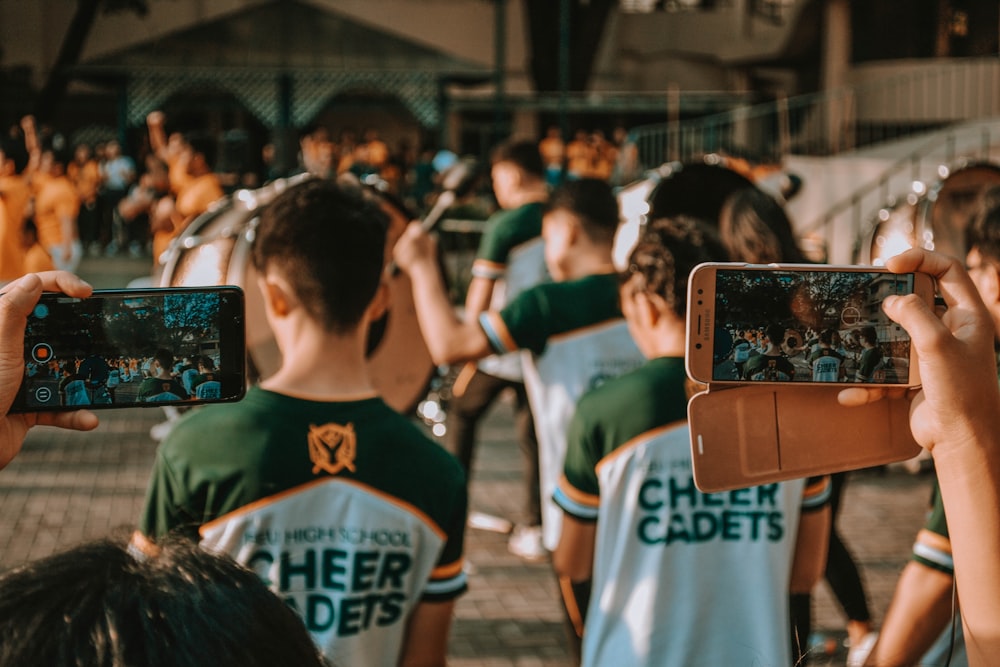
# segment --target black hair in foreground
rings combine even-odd
[[[256,233],[251,255],[254,268],[262,274],[268,269],[276,270],[288,281],[302,305],[313,318],[335,333],[347,333],[357,326],[376,293],[382,277],[388,219],[375,196],[361,188],[313,178],[291,187],[276,198],[263,212]]]
[[[254,574],[227,557],[209,553],[190,541],[165,541],[158,557],[133,557],[123,540],[93,541],[25,565],[0,576],[0,665],[43,667],[276,667],[287,665],[318,667],[324,664],[299,617]]]

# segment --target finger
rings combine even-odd
[[[936,314],[931,306],[918,296],[911,294],[903,296],[890,296],[884,300],[882,306],[883,310],[889,318],[901,325],[909,334],[917,350],[918,355],[923,359],[931,359],[931,346],[952,338],[951,333],[943,321]]]
[[[928,274],[936,279],[938,288],[950,309],[960,305],[975,307],[981,300],[971,279],[961,263],[952,257],[918,248],[912,248],[887,260],[886,267],[896,273],[920,272]]]
[[[70,412],[57,412],[37,413],[36,425],[42,425],[55,426],[61,428],[80,431],[87,431],[92,430],[99,425],[99,420],[96,414],[87,410],[79,410]]]
[[[885,396],[885,391],[880,388],[873,388],[854,387],[842,390],[838,394],[838,403],[846,407],[857,407],[883,399]]]
[[[6,286],[0,299],[0,360],[21,359],[23,352],[23,338],[26,319],[41,295],[43,282],[37,274],[29,274]]]
[[[90,296],[93,290],[91,285],[74,274],[66,271],[49,271],[36,274],[42,283],[43,290],[47,291],[60,292],[74,297],[83,298]]]

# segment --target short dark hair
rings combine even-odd
[[[171,350],[164,348],[158,348],[153,355],[153,359],[159,363],[161,367],[169,371],[171,370],[174,362],[174,356]]]
[[[262,213],[251,252],[254,268],[262,274],[270,267],[279,270],[288,281],[310,316],[329,330],[338,333],[346,333],[357,326],[376,293],[382,277],[388,219],[374,195],[359,187],[318,179],[310,179],[290,188],[277,197]]]
[[[988,260],[994,263],[1000,263],[1000,186],[989,189],[984,195],[982,210],[973,218],[966,230],[966,243],[969,250],[975,249]]]
[[[767,326],[765,330],[765,334],[769,340],[770,343],[780,348],[785,342],[786,327],[776,323],[772,323]]]
[[[219,666],[262,667],[283,664],[318,666],[322,664],[314,644],[300,619],[283,601],[266,588],[257,575],[226,556],[209,553],[190,541],[165,541],[156,557],[134,557],[123,540],[102,538],[27,564],[0,576],[0,665],[47,665],[53,667],[198,667]]]
[[[566,210],[579,219],[586,235],[593,241],[599,243],[613,243],[615,234],[621,221],[619,206],[610,185],[605,180],[590,178],[567,181],[554,190],[546,205],[546,213],[558,210]]]
[[[687,305],[687,288],[690,272],[697,265],[706,262],[726,261],[726,252],[713,227],[707,223],[687,216],[654,219],[645,225],[629,258],[630,265],[620,275],[622,283],[632,281],[635,274],[641,276],[641,283],[637,287],[647,293],[661,297],[679,317],[685,317]]]
[[[872,326],[865,326],[860,329],[858,333],[860,339],[874,346],[878,343],[878,338],[876,329]]]
[[[732,260],[754,263],[765,263],[784,262],[801,263],[807,260],[797,244],[791,223],[781,204],[769,194],[755,187],[738,189],[725,200],[720,216],[720,234]]]
[[[513,164],[525,173],[538,179],[545,179],[545,169],[537,143],[532,141],[511,141],[502,143],[495,147],[491,155],[491,166],[504,161]]]

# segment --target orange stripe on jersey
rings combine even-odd
[[[952,550],[951,543],[949,538],[926,529],[921,529],[918,533],[916,541],[931,548],[952,555]]]
[[[205,532],[218,525],[223,525],[235,517],[251,513],[317,486],[334,483],[350,485],[380,498],[412,514],[434,531],[443,541],[448,536],[434,521],[421,510],[413,505],[381,491],[369,485],[353,480],[336,477],[324,477],[300,485],[250,503],[206,523],[199,527],[199,534],[204,536]]]
[[[828,493],[831,485],[831,480],[829,476],[825,476],[803,489],[803,499],[815,498]]]
[[[505,323],[497,311],[487,311],[480,316],[486,318],[493,333],[498,339],[503,346],[505,352],[511,352],[519,349],[518,345],[511,335]]]
[[[477,364],[474,362],[468,362],[463,367],[456,378],[452,386],[452,395],[458,397],[464,396],[468,386],[475,374],[477,369]]]
[[[155,557],[159,555],[160,549],[158,545],[157,545],[146,536],[138,531],[134,531],[130,540],[130,544],[136,547],[142,553],[149,557]]]
[[[550,343],[581,336],[587,335],[597,330],[603,329],[618,323],[624,323],[624,319],[620,317],[616,317],[593,324],[552,335],[548,338]]]
[[[600,499],[599,495],[589,494],[581,491],[572,485],[564,475],[559,479],[558,488],[571,500],[585,506],[594,508],[599,507]]]
[[[483,259],[477,259],[473,261],[472,270],[473,272],[482,271],[489,274],[502,274],[506,268],[506,264]]]
[[[560,577],[559,582],[560,588],[567,614],[577,637],[582,637],[584,628],[583,615],[581,611],[569,577]]]
[[[687,425],[687,420],[678,420],[665,425],[645,432],[631,439],[620,445],[600,460],[594,468],[599,474],[602,467],[608,464],[618,457],[626,453],[632,448],[649,440],[674,429],[681,428]]]
[[[431,579],[440,580],[444,580],[453,578],[461,574],[463,567],[463,560],[460,559],[455,562],[438,566],[434,568],[431,575]]]

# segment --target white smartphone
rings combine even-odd
[[[690,275],[688,301],[687,373],[693,380],[703,383],[751,384],[764,382],[803,384],[865,383],[894,386],[915,386],[920,384],[914,350],[907,332],[883,313],[881,303],[888,296],[915,293],[933,305],[934,287],[931,277],[921,273],[896,274],[878,267],[815,265],[750,265],[742,263],[710,263],[697,266]]]

